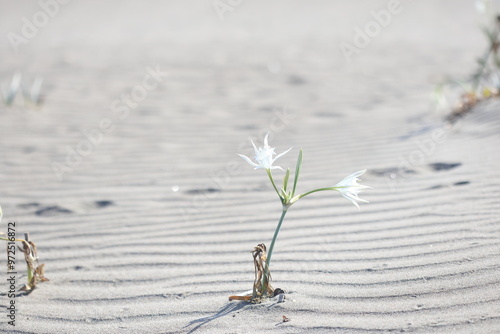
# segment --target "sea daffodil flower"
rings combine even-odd
[[[344,197],[352,202],[359,209],[359,202],[369,202],[358,197],[358,193],[371,187],[359,184],[359,176],[364,174],[367,170],[361,170],[348,176],[332,187],[320,188],[296,195],[297,185],[303,160],[303,154],[301,149],[299,153],[293,178],[293,187],[289,190],[288,183],[290,176],[290,168],[287,169],[283,180],[283,186],[279,189],[276,184],[271,172],[272,169],[283,169],[278,166],[273,166],[273,163],[279,158],[290,151],[290,149],[274,157],[275,153],[273,148],[268,145],[268,133],[264,139],[264,146],[259,148],[252,142],[255,152],[255,162],[246,156],[238,154],[240,156],[256,169],[260,168],[265,169],[272,184],[282,203],[282,213],[272,239],[268,252],[257,262],[254,254],[254,260],[256,268],[256,274],[252,296],[248,295],[244,296],[231,296],[230,299],[258,301],[267,296],[271,296],[275,294],[269,284],[270,276],[270,265],[274,247],[280,230],[286,214],[289,208],[300,199],[311,194],[322,191],[337,191]],[[259,244],[260,249],[266,251],[265,244]]]
[[[276,160],[284,155],[289,152],[291,148],[284,152],[279,154],[273,158],[276,153],[274,152],[275,148],[270,147],[268,143],[268,134],[265,135],[264,142],[264,146],[257,148],[253,141],[251,141],[254,148],[255,154],[255,158],[254,158],[256,162],[254,162],[248,157],[241,154],[237,154],[256,169],[262,168],[267,170],[274,169],[279,169],[284,170],[279,166],[273,166],[273,164]]]
[[[366,172],[366,170],[362,170],[354,173],[346,177],[341,181],[335,185],[334,189],[338,191],[341,195],[352,202],[359,210],[359,204],[356,202],[363,202],[367,203],[369,202],[358,197],[358,193],[366,189],[371,189],[371,187],[356,183],[361,180],[357,178]]]

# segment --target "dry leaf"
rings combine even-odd
[[[253,288],[252,301],[255,302],[259,302],[264,296],[269,295],[273,295],[274,290],[270,284],[271,276],[266,262],[267,258],[266,248],[265,244],[261,243],[255,247],[252,253],[254,261],[255,271],[255,276]]]

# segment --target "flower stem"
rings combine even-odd
[[[282,224],[285,216],[288,210],[284,208],[277,226],[272,240],[271,244],[267,253],[266,266],[265,270],[265,274],[263,278],[263,283],[262,287],[264,288],[266,286],[267,282],[267,277],[269,277],[269,268],[271,261],[274,246],[280,230]]]
[[[283,201],[283,200],[282,196],[278,190],[278,189],[274,181],[272,176],[271,171],[270,169],[266,169],[266,171],[275,190],[278,195],[282,201]]]
[[[297,200],[306,196],[313,193],[321,191],[334,190],[341,188],[343,187],[328,187],[326,188],[321,188],[313,190],[297,196]]]

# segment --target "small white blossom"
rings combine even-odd
[[[363,202],[367,203],[369,202],[358,197],[358,193],[366,189],[370,189],[371,187],[359,184],[356,182],[361,181],[357,178],[366,172],[366,170],[362,170],[354,173],[348,176],[341,181],[335,185],[335,189],[344,197],[352,202],[359,210],[359,204],[356,202]]]
[[[290,151],[291,148],[273,158],[276,153],[274,152],[275,148],[270,147],[268,143],[268,133],[264,139],[264,146],[257,148],[253,142],[251,141],[254,148],[255,154],[254,158],[256,162],[254,162],[248,157],[241,154],[237,154],[256,169],[262,168],[267,170],[274,169],[283,169],[278,166],[273,166],[273,163],[279,158]]]

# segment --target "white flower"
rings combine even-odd
[[[279,158],[290,151],[291,148],[273,158],[276,153],[274,151],[275,148],[271,148],[268,143],[268,133],[264,139],[264,146],[257,148],[253,142],[251,141],[254,148],[255,154],[255,158],[256,163],[246,156],[241,154],[237,154],[256,169],[262,168],[267,170],[274,169],[283,169],[278,166],[273,166],[273,163]]]
[[[366,170],[362,170],[354,173],[348,176],[341,181],[335,185],[335,189],[344,197],[352,202],[352,203],[359,208],[357,201],[362,202],[368,203],[369,202],[358,197],[358,193],[366,189],[370,189],[371,187],[359,184],[356,182],[361,181],[357,178],[366,172]]]

